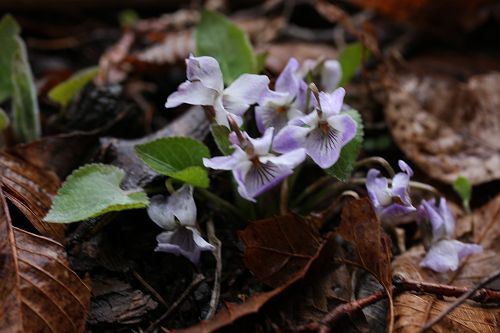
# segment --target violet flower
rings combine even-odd
[[[317,108],[309,114],[305,116],[291,120],[277,135],[274,141],[273,149],[278,152],[285,153],[300,148],[305,148],[307,153],[313,160],[317,164],[324,169],[328,168],[335,164],[339,158],[342,147],[352,140],[356,134],[357,124],[349,115],[341,112],[345,90],[342,88],[337,88],[333,93],[329,94],[323,92],[319,93],[319,104]]]
[[[212,106],[215,111],[215,119],[218,124],[229,127],[227,116],[230,113],[237,123],[241,126],[243,114],[251,105],[257,103],[262,94],[268,89],[269,80],[266,75],[243,74],[224,90],[223,76],[218,63],[216,59],[207,56],[195,57],[190,55],[187,61],[187,81],[179,85],[178,90],[169,96],[165,105],[168,108],[175,107],[183,103],[195,105]]]
[[[261,98],[258,105],[255,109],[255,114],[257,126],[260,132],[264,133],[266,128],[273,127],[277,133],[287,124],[289,120],[305,115],[304,114],[306,103],[307,84],[301,78],[298,72],[299,64],[295,58],[291,58],[282,72],[277,79],[275,85],[275,91],[268,90]]]
[[[224,156],[214,157],[210,159],[204,158],[202,163],[207,167],[220,170],[231,170],[238,185],[238,192],[244,198],[255,203],[255,197],[275,186],[292,173],[294,168],[304,160],[306,156],[304,149],[296,149],[280,156],[270,153],[274,128],[268,128],[264,133],[263,137],[255,139],[251,138],[244,132],[246,143],[233,144],[234,150],[233,154],[229,156]],[[234,137],[230,140],[235,143]]]
[[[166,230],[156,237],[158,244],[155,250],[183,256],[190,260],[193,264],[198,265],[201,253],[201,251],[212,251],[216,248],[204,240],[197,229],[196,222],[196,215],[197,211],[193,196],[193,187],[188,185],[184,185],[166,199],[164,195],[156,195],[151,198],[150,205],[147,210],[149,217],[159,226]]]
[[[319,79],[321,89],[326,92],[331,92],[335,90],[340,82],[342,75],[342,71],[340,63],[334,59],[329,59],[322,61],[308,59],[304,61],[301,69],[301,73],[303,77],[305,77],[310,74],[314,77],[318,77]]]
[[[408,189],[410,178],[413,174],[412,169],[403,161],[401,160],[397,163],[403,172],[398,173],[393,177],[391,185],[389,185],[388,179],[384,177],[379,177],[380,171],[372,168],[368,172],[366,185],[369,197],[376,212],[380,219],[389,222],[397,222],[417,211],[416,208],[412,205]]]
[[[420,223],[430,223],[432,231],[432,244],[425,257],[421,262],[420,266],[428,268],[441,273],[449,271],[453,271],[457,269],[461,259],[469,255],[481,252],[482,248],[480,245],[464,243],[454,239],[455,221],[452,213],[446,203],[445,199],[441,198],[437,207],[434,199],[427,201],[423,200],[418,212],[419,220]]]

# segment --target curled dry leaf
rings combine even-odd
[[[500,178],[500,100],[498,89],[500,82],[500,73],[492,73],[471,77],[465,85],[451,78],[409,75],[403,75],[396,79],[397,85],[392,85],[388,90],[388,100],[385,110],[386,119],[395,140],[405,154],[423,170],[432,177],[450,184],[459,176],[466,176],[473,185],[483,183]]]
[[[500,224],[498,223],[500,215],[500,194],[485,206],[475,211],[470,215],[465,215],[457,220],[457,236],[468,236],[466,240],[483,246],[483,252],[469,257],[464,260],[457,271],[441,274],[419,267],[420,262],[426,253],[422,245],[418,245],[396,258],[393,263],[394,274],[399,275],[409,280],[439,283],[463,287],[471,287],[478,283],[484,277],[488,276],[500,266],[500,248],[498,240],[500,239]],[[463,304],[435,326],[434,331],[439,332],[449,331],[450,327],[457,332],[491,332],[499,330],[498,319],[500,315],[500,309],[485,309]],[[402,332],[413,332],[417,330],[402,330],[402,327],[410,322],[419,327],[425,324],[436,314],[451,304],[454,299],[448,300],[439,300],[434,296],[417,296],[410,293],[403,293],[396,298],[395,307],[395,313],[397,318],[396,327],[400,327]],[[409,313],[412,306],[417,310],[427,308],[431,311],[421,314]],[[483,331],[483,327],[489,328]]]
[[[7,153],[2,153],[0,156],[0,168],[2,175],[2,188],[6,196],[26,217],[37,230],[42,234],[60,242],[64,242],[64,226],[44,222],[43,219],[50,208],[52,199],[60,185],[60,181],[56,174],[46,169],[34,166],[15,156]]]
[[[90,299],[90,289],[68,265],[65,250],[60,244],[47,238],[35,235],[12,227],[7,205],[2,191],[0,189],[0,232],[3,236],[0,240],[0,258],[2,258],[0,292],[0,309],[2,316],[0,323],[0,332],[84,332],[88,307]]]
[[[253,222],[246,228],[243,231],[239,232],[239,236],[245,246],[244,259],[245,265],[259,280],[272,287],[277,287],[282,285],[299,274],[307,264],[315,255],[321,243],[321,239],[317,230],[313,228],[309,222],[296,215],[290,214]]]

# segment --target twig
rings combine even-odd
[[[151,333],[155,331],[161,323],[173,313],[182,303],[191,292],[196,287],[203,281],[206,279],[202,274],[197,274],[194,278],[190,284],[179,297],[162,316],[149,326],[143,333]]]
[[[221,250],[222,244],[220,240],[216,237],[214,225],[213,221],[210,219],[207,223],[207,234],[209,242],[216,248],[213,254],[216,260],[216,265],[214,281],[214,285],[210,302],[210,309],[205,319],[207,320],[212,318],[216,313],[219,301],[220,293],[220,284],[222,269],[222,263]]]
[[[483,286],[500,277],[500,269],[494,272],[488,276],[482,279],[477,285],[470,289],[460,297],[446,309],[440,313],[437,317],[425,324],[422,328],[420,332],[424,332],[440,321],[442,319],[465,301],[473,296],[476,292],[480,292],[480,290]]]
[[[133,269],[132,273],[134,276],[141,284],[145,288],[163,305],[166,307],[168,307],[167,303],[166,302],[162,296],[151,286],[148,282],[143,279],[141,275],[134,270]]]

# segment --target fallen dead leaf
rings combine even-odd
[[[500,248],[498,240],[500,239],[500,224],[498,223],[500,215],[500,195],[481,208],[476,210],[471,214],[461,217],[457,222],[457,237],[465,230],[472,230],[472,235],[467,235],[467,240],[483,246],[483,252],[469,257],[464,260],[457,271],[440,274],[427,269],[423,269],[419,265],[425,254],[425,250],[422,245],[415,246],[395,259],[393,263],[394,274],[399,275],[408,280],[440,283],[463,287],[472,287],[484,277],[488,276],[500,266]],[[415,332],[435,315],[451,304],[451,301],[439,300],[434,296],[418,296],[411,293],[404,293],[395,298],[395,313],[397,318],[396,327],[401,332]],[[500,309],[488,309],[475,306],[473,302],[462,305],[432,328],[437,332],[493,332],[499,330]],[[403,329],[411,320],[412,326]],[[418,312],[411,312],[410,308]],[[462,226],[472,226],[466,228]]]
[[[0,273],[2,280],[0,287],[0,306],[2,317],[0,324],[0,332],[84,332],[86,323],[87,311],[90,299],[90,289],[68,265],[65,250],[60,244],[47,238],[35,235],[22,230],[12,227],[7,205],[2,191],[0,189],[0,231],[3,236],[0,241],[0,256],[1,260]]]
[[[277,287],[284,284],[302,271],[307,264],[315,255],[321,244],[321,239],[319,234],[316,229],[312,227],[310,223],[297,215],[288,214],[267,219],[253,222],[246,228],[243,231],[239,232],[239,236],[245,246],[244,259],[245,265],[259,280],[272,287]]]
[[[47,213],[51,206],[52,198],[56,193],[60,185],[60,181],[56,174],[49,170],[34,166],[17,157],[8,153],[2,153],[0,156],[0,170],[2,174],[2,188],[6,196],[26,217],[31,223],[42,235],[47,236],[59,242],[64,242],[64,225],[48,223],[44,222],[43,219]]]
[[[403,75],[396,79],[397,84],[391,86],[388,90],[388,100],[385,110],[386,119],[395,141],[409,158],[430,176],[447,183],[451,183],[459,176],[465,176],[475,185],[500,178],[500,112],[500,95],[497,90],[500,85],[500,73],[491,73],[472,77],[464,84],[451,77],[433,76],[428,75],[421,77],[413,74]]]

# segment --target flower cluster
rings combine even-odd
[[[187,80],[179,86],[178,90],[168,97],[165,107],[174,107],[184,103],[214,108],[216,122],[233,130],[230,140],[233,144],[234,151],[232,155],[205,159],[204,165],[213,169],[232,170],[240,195],[251,201],[255,201],[255,197],[279,183],[293,172],[293,168],[303,162],[307,154],[319,166],[324,169],[332,167],[338,160],[342,148],[356,136],[357,124],[348,114],[342,112],[345,92],[343,88],[338,88],[332,92],[311,92],[303,76],[311,71],[312,67],[305,71],[300,66],[296,59],[292,58],[277,79],[273,91],[269,87],[270,80],[264,75],[243,74],[224,90],[222,74],[218,63],[214,58],[190,56],[187,61]],[[340,67],[335,60],[313,65],[314,69],[321,66],[322,81],[330,89],[340,81]],[[255,119],[258,130],[264,136],[255,139],[239,129],[243,122],[244,113],[252,107],[255,109]]]
[[[475,244],[467,244],[453,239],[455,230],[455,220],[444,198],[440,198],[438,205],[434,199],[422,201],[418,209],[412,205],[409,190],[410,178],[413,174],[412,170],[405,162],[400,160],[399,165],[402,171],[394,176],[392,181],[380,176],[380,171],[371,168],[368,172],[366,184],[368,195],[377,214],[382,221],[394,224],[411,219],[417,219],[426,236],[430,230],[430,239],[427,254],[419,265],[441,273],[457,269],[460,260],[466,256],[483,251],[482,247]]]
[[[196,219],[197,211],[193,196],[193,187],[188,185],[183,185],[182,187],[167,198],[162,195],[156,195],[151,198],[150,205],[147,210],[150,219],[166,231],[160,233],[157,237],[158,244],[155,250],[183,256],[187,258],[196,265],[199,263],[201,251],[214,251],[214,246],[205,241],[201,236],[197,228]]]

